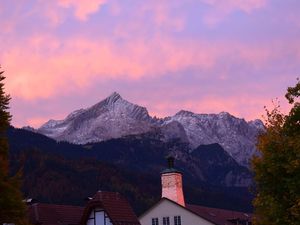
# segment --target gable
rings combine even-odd
[[[111,224],[116,225],[140,225],[140,224],[135,214],[132,209],[127,200],[118,193],[110,192],[106,192],[98,191],[88,203],[84,210],[83,215],[81,221],[81,225],[84,225],[88,224],[88,220],[94,215],[94,220],[97,220],[98,217],[101,218],[106,215],[109,219],[104,221],[110,221]],[[104,211],[103,213],[99,211]],[[109,224],[104,224],[107,225]]]
[[[176,216],[180,216],[181,218],[181,224],[205,225],[214,225],[214,223],[210,222],[187,209],[174,202],[167,199],[163,198],[156,204],[145,213],[141,216],[139,218],[141,225],[147,225],[151,224],[152,218],[158,218],[159,224],[163,224],[162,219],[163,221],[163,217],[169,217],[170,221],[170,224],[174,224],[174,217]]]

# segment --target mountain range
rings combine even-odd
[[[241,165],[248,167],[250,158],[257,152],[255,147],[258,134],[264,130],[264,126],[261,120],[247,121],[241,118],[237,118],[226,112],[222,112],[218,114],[199,114],[183,110],[172,116],[161,118],[151,117],[146,108],[129,102],[121,97],[118,93],[114,92],[108,97],[96,104],[88,108],[77,110],[71,113],[64,120],[50,120],[35,131],[58,141],[65,141],[75,144],[82,144],[93,143],[134,135],[149,133],[155,133],[158,139],[165,142],[177,140],[188,145],[190,152],[194,151],[199,146],[217,143],[235,160]]]
[[[226,112],[222,112],[218,114],[199,114],[182,110],[172,116],[161,118],[151,117],[146,108],[129,102],[121,97],[118,93],[113,93],[107,98],[88,108],[77,110],[71,113],[64,120],[50,120],[38,129],[29,128],[23,129],[10,128],[8,134],[10,149],[10,159],[11,173],[14,174],[21,166],[23,170],[23,185],[22,189],[25,196],[37,199],[44,202],[70,204],[84,204],[78,201],[99,190],[117,191],[128,197],[136,212],[140,213],[151,206],[160,196],[160,173],[166,166],[166,156],[171,155],[176,158],[176,167],[182,171],[184,178],[184,188],[188,202],[223,208],[248,211],[252,209],[251,203],[253,195],[248,188],[253,186],[253,175],[249,168],[249,160],[257,152],[255,146],[257,137],[265,128],[260,120],[248,121],[233,116]]]
[[[11,173],[15,174],[21,168],[23,176],[22,189],[25,197],[37,199],[36,201],[50,203],[84,205],[83,199],[99,190],[116,191],[127,197],[138,214],[147,209],[159,199],[161,193],[160,172],[166,168],[166,155],[172,155],[176,158],[175,166],[183,172],[183,184],[187,202],[222,208],[247,211],[251,210],[252,195],[249,191],[252,181],[252,174],[247,168],[238,164],[219,144],[200,145],[190,153],[189,145],[178,140],[166,141],[159,140],[157,132],[151,132],[82,145],[73,144],[62,141],[58,142],[43,135],[30,131],[11,127],[8,131],[8,137],[10,149],[10,161]]]

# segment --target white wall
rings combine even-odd
[[[167,200],[163,199],[162,201],[153,208],[145,214],[140,217],[139,220],[141,224],[142,225],[152,225],[152,218],[158,218],[159,220],[159,225],[163,225],[163,217],[169,217],[170,219],[170,225],[174,225],[174,216],[181,216],[181,225],[214,225],[214,224],[208,221],[181,207]]]

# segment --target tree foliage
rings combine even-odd
[[[5,94],[4,89],[4,85],[3,80],[6,78],[3,76],[3,72],[0,72],[0,224],[7,223],[22,224],[26,224],[25,213],[25,206],[22,200],[22,195],[20,189],[19,174],[13,177],[9,176],[8,153],[8,143],[6,135],[6,132],[10,124],[11,116],[8,110],[9,106],[10,96]]]
[[[280,225],[284,224],[295,225],[300,225],[300,105],[299,101],[300,91],[300,83],[298,78],[297,83],[294,87],[289,87],[285,96],[291,105],[291,109],[288,115],[281,113],[278,104],[274,109],[270,111],[266,109],[267,114],[266,123],[266,132],[259,136],[258,147],[261,154],[253,158],[253,167],[255,174],[255,179],[257,187],[257,194],[254,203],[256,218],[255,224],[264,225]]]

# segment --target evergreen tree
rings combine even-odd
[[[9,176],[8,150],[8,141],[6,136],[6,132],[10,124],[11,116],[8,111],[10,98],[9,95],[6,95],[4,89],[4,79],[3,72],[0,71],[0,224],[7,223],[22,224],[26,224],[25,205],[22,201],[22,195],[20,189],[19,175],[13,177]]]
[[[255,224],[264,225],[300,225],[300,105],[299,101],[300,91],[300,83],[298,78],[297,84],[293,87],[289,87],[285,96],[288,100],[292,107],[288,115],[281,114],[278,105],[271,111],[267,110],[266,131],[259,137],[258,148],[262,155],[253,158],[253,167],[255,174],[255,179],[257,187],[257,194],[254,203],[256,217]]]

